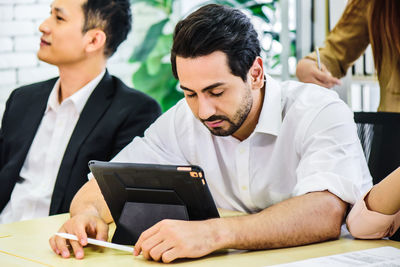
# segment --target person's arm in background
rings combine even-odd
[[[370,210],[378,212],[383,214],[392,215],[400,211],[400,168],[398,168],[383,180],[371,189],[370,193],[365,198],[366,205]]]
[[[400,226],[400,168],[398,168],[379,183],[372,188],[363,199],[360,199],[352,209],[347,218],[347,225],[351,234],[355,237],[366,239],[377,239],[393,235]]]
[[[363,54],[369,43],[368,22],[367,24],[369,1],[359,0],[350,0],[347,5],[342,16],[334,28],[327,37],[325,41],[325,47],[320,48],[320,53],[322,66],[322,70],[318,70],[316,52],[312,53],[299,61],[296,70],[296,75],[301,82],[314,83],[327,88],[331,88],[335,85],[340,83],[339,78],[343,77],[346,73],[348,68]]]

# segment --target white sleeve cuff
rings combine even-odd
[[[310,192],[324,191],[326,190],[330,192],[340,198],[344,201],[348,203],[353,204],[361,197],[360,187],[355,184],[347,178],[338,175],[334,173],[328,172],[319,172],[314,174],[307,177],[302,178],[296,185],[293,191],[293,195],[296,196],[303,195]]]

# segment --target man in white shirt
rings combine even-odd
[[[124,85],[119,79],[108,74],[106,67],[107,58],[113,54],[121,42],[125,40],[131,26],[130,1],[56,0],[51,4],[51,15],[38,27],[42,34],[38,55],[39,59],[58,67],[60,76],[54,79],[22,87],[15,90],[8,99],[0,133],[0,223],[4,223],[41,217],[68,211],[72,198],[82,185],[87,181],[86,177],[89,171],[87,164],[91,159],[110,160],[136,136],[141,135],[160,113],[159,105],[149,97]]]
[[[218,207],[251,213],[246,216],[195,221],[163,220],[142,233],[135,246],[134,256],[142,253],[145,258],[166,262],[179,258],[196,258],[222,248],[249,249],[266,249],[301,245],[338,238],[348,204],[354,203],[371,185],[371,179],[357,135],[351,111],[333,92],[315,85],[292,82],[279,83],[264,75],[263,62],[259,56],[260,48],[256,33],[248,18],[238,10],[218,5],[206,5],[190,15],[176,26],[171,57],[173,71],[185,94],[185,98],[159,118],[146,132],[144,138],[136,138],[112,160],[124,162],[179,164],[193,164],[202,166],[213,197]],[[71,218],[58,231],[77,235],[80,241],[69,241],[77,258],[83,258],[82,246],[86,245],[88,235],[101,239],[107,239],[107,224],[113,220],[95,180],[91,179],[76,195],[71,205]],[[54,251],[64,257],[70,257],[65,238],[52,237],[49,242]]]

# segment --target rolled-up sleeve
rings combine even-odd
[[[357,134],[356,126],[353,119],[353,114],[344,103],[339,101],[330,104],[320,109],[315,116],[311,116],[309,120],[302,125],[305,130],[299,134],[297,138],[298,150],[301,159],[296,171],[297,179],[297,183],[294,189],[293,195],[302,195],[311,192],[327,190],[340,198],[347,203],[354,204],[372,185],[372,181],[360,143]]]
[[[354,237],[362,239],[379,239],[385,237],[389,237],[393,235],[400,226],[400,211],[395,214],[391,215],[386,215],[378,212],[372,211],[368,209],[364,200],[365,196],[354,205],[351,211],[348,216],[346,221],[349,231]]]

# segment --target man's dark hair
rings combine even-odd
[[[105,56],[110,57],[117,49],[120,44],[126,39],[128,34],[131,29],[132,19],[129,0],[87,0],[82,7],[85,19],[83,27],[83,31],[84,33],[91,29],[98,28],[102,29],[106,35],[106,42],[104,52]]]
[[[245,14],[238,10],[230,7],[214,4],[210,4],[200,8],[178,23],[175,28],[171,53],[172,70],[174,75],[178,80],[176,65],[176,57],[191,58],[208,55],[216,51],[224,52],[227,56],[229,66],[233,75],[241,77],[243,81],[247,81],[247,74],[254,61],[260,54],[261,49],[257,34],[250,20]]]

